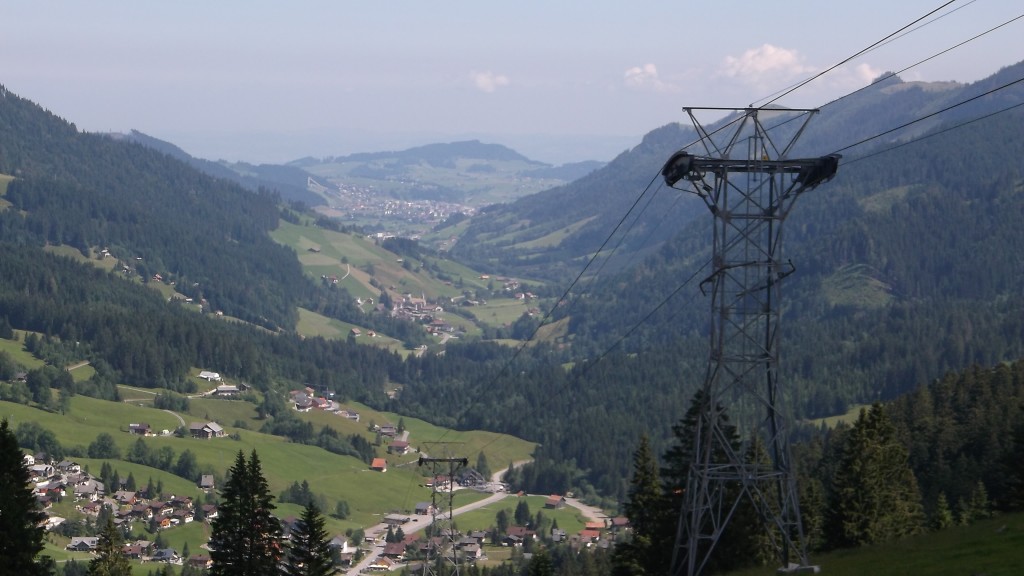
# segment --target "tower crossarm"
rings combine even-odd
[[[737,173],[791,174],[796,175],[794,182],[800,186],[796,193],[811,189],[831,179],[837,172],[840,155],[832,154],[816,158],[775,160],[760,159],[742,160],[696,156],[684,151],[680,151],[671,156],[665,164],[661,173],[667,185],[673,188],[681,180],[686,180],[694,184],[705,183],[705,178],[708,173],[720,175],[728,172]],[[700,195],[709,192],[702,187],[695,190]]]

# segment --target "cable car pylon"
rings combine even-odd
[[[701,290],[711,297],[710,351],[686,485],[672,560],[672,576],[703,574],[719,539],[745,499],[756,511],[781,563],[780,573],[818,573],[818,567],[810,565],[800,511],[796,477],[791,458],[787,423],[790,408],[786,404],[787,390],[778,377],[778,348],[781,281],[796,269],[782,258],[782,226],[797,197],[834,177],[840,157],[834,154],[815,158],[789,159],[794,145],[817,110],[742,108],[684,108],[699,137],[697,154],[683,150],[669,157],[661,172],[668,186],[694,193],[704,201],[714,218],[712,272],[701,284]],[[734,445],[724,417],[727,406],[739,405],[758,416],[742,428],[745,437],[764,446],[768,459],[751,458]],[[735,116],[721,129],[709,133],[693,114],[695,110],[731,111]],[[781,121],[768,130],[762,121],[770,117]]]

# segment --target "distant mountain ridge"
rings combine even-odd
[[[452,249],[453,256],[479,268],[509,274],[550,279],[568,279],[589,259],[648,186],[652,187],[626,223],[633,231],[616,250],[614,261],[625,266],[658,249],[695,216],[703,216],[707,209],[693,196],[662,188],[659,170],[672,153],[698,139],[688,124],[672,123],[649,132],[639,145],[619,155],[604,167],[570,183],[491,208],[473,219],[464,235]],[[1024,75],[1024,62],[1005,67],[990,77],[967,85],[951,82],[905,83],[897,76],[889,77],[822,108],[812,120],[790,156],[821,156],[964,101]],[[845,152],[847,159],[864,153],[869,148],[893,144],[966,119],[973,118],[1020,101],[1020,86],[993,94],[908,126],[904,130],[876,139],[867,146]],[[711,131],[732,119],[725,118],[708,126]]]
[[[193,157],[176,145],[145,134],[136,130],[131,130],[128,134],[114,133],[108,134],[111,138],[135,142],[178,159],[211,176],[234,181],[248,189],[253,190],[264,188],[277,191],[286,201],[299,201],[312,206],[324,203],[323,198],[307,189],[308,174],[300,169],[288,166],[270,164],[254,165],[242,162],[236,163],[219,162]]]
[[[326,159],[335,162],[355,161],[360,162],[388,159],[396,159],[408,161],[424,161],[434,164],[451,162],[455,158],[464,158],[501,161],[518,161],[539,166],[548,166],[544,163],[530,159],[503,145],[482,143],[478,140],[468,140],[455,142],[430,144],[411,148],[400,151],[388,151],[359,153]]]

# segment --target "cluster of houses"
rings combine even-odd
[[[612,546],[616,536],[630,527],[628,519],[622,516],[613,518],[607,518],[603,521],[586,521],[584,529],[571,536],[565,530],[557,529],[552,529],[551,538],[553,542],[568,542],[572,548],[577,549],[595,546],[606,548]],[[566,498],[560,495],[550,495],[543,505],[545,509],[563,509],[567,504]]]
[[[26,454],[23,460],[30,474],[37,500],[47,516],[46,529],[52,530],[64,523],[65,519],[51,514],[53,505],[64,498],[73,497],[76,509],[87,517],[97,518],[105,507],[111,511],[114,524],[119,525],[139,521],[146,522],[156,529],[163,529],[196,521],[197,506],[189,496],[171,496],[165,499],[149,498],[143,493],[121,489],[112,492],[98,479],[82,469],[78,463],[68,460],[52,463],[44,458]],[[181,564],[187,561],[198,567],[209,567],[209,557],[201,554],[184,560],[173,549],[155,549],[150,541],[137,541],[124,544],[124,553],[129,558]],[[98,543],[98,537],[73,537],[67,547],[69,551],[94,552]],[[217,518],[217,507],[212,504],[200,505],[201,514],[207,519]],[[212,488],[212,476],[209,481]]]
[[[209,439],[225,437],[227,434],[224,428],[216,422],[211,421],[209,422],[198,422],[190,423],[188,430],[189,434],[192,438],[203,439]],[[128,428],[129,434],[144,436],[154,436],[157,434],[149,423],[129,423]],[[159,435],[166,436],[171,435],[170,431],[165,429],[160,431]]]
[[[369,566],[370,570],[380,571],[388,570],[413,558],[422,558],[432,552],[451,553],[450,546],[454,546],[456,555],[461,559],[472,562],[486,558],[484,546],[489,534],[484,531],[470,531],[466,533],[455,531],[447,533],[443,531],[424,541],[419,534],[406,535],[401,542],[386,543],[378,558]],[[612,547],[616,534],[628,528],[628,521],[624,518],[617,518],[602,522],[588,522],[585,529],[574,535],[567,535],[564,530],[553,529],[551,535],[553,542],[566,542],[576,550],[594,546],[605,548]],[[528,540],[535,540],[539,537],[535,531],[526,527],[514,525],[509,527],[500,540],[500,546],[521,547]],[[398,515],[387,515],[384,522],[396,528],[409,520]],[[427,502],[416,504],[416,514],[432,514],[432,506]]]
[[[456,328],[439,316],[445,309],[439,304],[428,302],[426,298],[422,296],[417,298],[407,294],[400,301],[396,300],[391,315],[396,318],[424,325],[426,330],[435,336],[444,333],[452,334],[456,332]]]
[[[330,411],[339,416],[356,422],[360,422],[360,414],[354,410],[340,407],[336,402],[332,400],[334,393],[328,390],[323,390],[318,392],[311,387],[306,387],[299,390],[293,390],[289,392],[289,400],[296,411],[303,412],[308,412],[312,410],[319,410]]]
[[[335,403],[329,398],[332,394],[327,393],[319,394],[310,386],[300,390],[293,390],[289,392],[289,400],[293,405],[295,410],[302,412],[308,412],[314,409],[328,411],[334,409]],[[358,414],[355,419],[358,420]]]
[[[408,454],[411,448],[408,440],[410,431],[406,430],[399,433],[396,426],[389,424],[383,425],[374,425],[371,429],[377,433],[379,441],[387,441],[388,445],[387,450],[388,454],[402,456]],[[370,465],[370,471],[386,472],[387,468],[387,462],[385,458],[378,457],[373,459]]]
[[[397,565],[405,562],[412,557],[422,558],[433,552],[450,553],[449,543],[453,542],[458,557],[467,561],[474,562],[485,558],[484,549],[484,543],[487,537],[487,533],[483,531],[474,531],[464,534],[457,532],[446,532],[442,531],[426,540],[422,540],[419,534],[406,535],[402,541],[386,543],[379,556],[368,566],[370,570],[379,571],[390,570]],[[396,525],[395,520],[386,518],[385,522],[391,525]]]

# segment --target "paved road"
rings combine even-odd
[[[151,390],[141,389],[124,385],[119,385],[119,387],[135,392],[147,394],[155,396],[157,392]],[[170,410],[162,410],[165,412],[177,418],[183,428],[186,424],[182,416]],[[124,399],[123,402],[130,403],[137,401],[139,399]]]
[[[170,410],[162,410],[165,412],[175,417],[179,420],[181,427],[185,427],[187,425],[186,424],[183,418],[178,414]]]
[[[592,521],[598,521],[603,522],[608,516],[602,509],[587,505],[574,498],[565,498],[566,504],[581,511],[585,518]]]
[[[452,511],[453,517],[494,504],[501,501],[509,495],[505,492],[496,492],[483,499],[457,508]],[[433,516],[417,516],[413,515],[408,523],[402,524],[402,531],[406,534],[412,534],[423,530],[433,522]],[[357,574],[368,568],[371,563],[379,557],[384,548],[375,546],[360,562],[348,569],[348,574]],[[387,524],[380,523],[365,530],[365,535],[376,537],[386,534],[387,530]],[[508,470],[504,469],[492,474],[492,483],[499,483],[502,475]],[[512,467],[517,468],[531,461],[530,459],[513,462]]]

